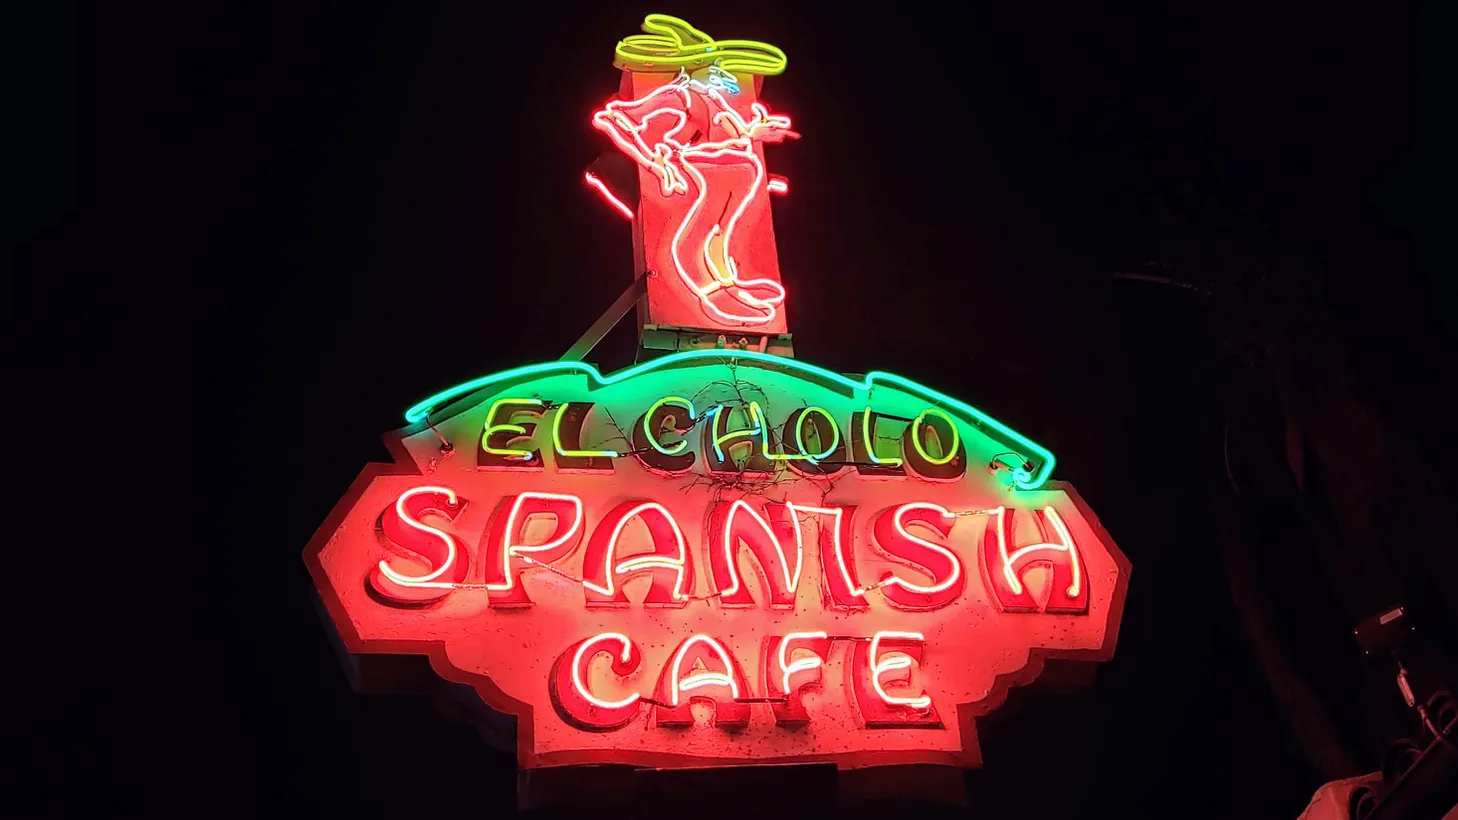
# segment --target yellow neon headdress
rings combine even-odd
[[[617,44],[615,66],[621,69],[646,72],[685,69],[690,71],[717,63],[724,71],[762,75],[777,75],[784,71],[787,61],[786,55],[781,49],[764,42],[748,40],[716,40],[679,18],[662,14],[648,14],[641,26],[645,34],[630,35]]]

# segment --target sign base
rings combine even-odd
[[[749,350],[793,358],[792,334],[762,334],[739,332],[710,331],[645,323],[640,328],[640,361],[671,353],[690,350],[719,349]]]

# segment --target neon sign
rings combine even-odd
[[[745,763],[830,762],[845,768],[906,763],[979,764],[975,718],[998,706],[1009,688],[1034,681],[1047,658],[1102,661],[1114,652],[1130,566],[1071,487],[1049,480],[1056,461],[1048,450],[968,403],[882,370],[852,378],[770,351],[770,336],[787,331],[768,197],[788,193],[786,178],[766,173],[763,145],[799,136],[759,99],[762,78],[785,70],[785,53],[757,40],[716,40],[678,18],[650,14],[639,34],[618,43],[615,63],[625,71],[618,98],[603,105],[591,120],[637,166],[640,194],[622,197],[592,171],[583,182],[632,225],[646,279],[646,323],[671,333],[673,352],[607,375],[580,361],[559,361],[493,373],[431,396],[406,411],[407,427],[387,437],[395,462],[367,468],[306,549],[306,563],[349,652],[426,655],[439,676],[473,687],[485,704],[517,719],[517,755],[523,767],[616,763],[672,768]],[[723,348],[731,332],[746,334],[738,348]]]
[[[773,45],[747,40],[717,41],[680,19],[664,15],[649,15],[643,25],[645,34],[628,37],[617,46],[617,65],[627,71],[621,97],[608,102],[592,116],[592,124],[639,167],[641,238],[648,268],[661,274],[648,282],[649,316],[654,323],[676,327],[782,333],[787,329],[782,310],[785,292],[780,280],[768,207],[768,194],[788,192],[786,180],[766,174],[762,145],[798,137],[788,117],[772,113],[757,98],[756,86],[739,76],[779,74],[785,68],[785,54]],[[631,219],[635,211],[593,174],[584,178],[609,204]]]
[[[845,767],[912,762],[977,765],[975,717],[997,706],[1008,688],[1035,679],[1045,658],[1106,659],[1114,647],[1130,567],[1071,488],[1048,481],[1052,453],[971,406],[891,373],[852,379],[791,359],[746,351],[713,350],[672,354],[608,376],[574,361],[536,365],[481,378],[410,408],[408,426],[389,439],[397,463],[368,468],[305,554],[344,643],[355,653],[427,654],[439,675],[473,686],[488,705],[518,718],[518,757],[524,767],[611,761],[667,767],[797,761],[831,761]]]

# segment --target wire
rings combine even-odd
[[[1184,289],[1204,295],[1209,295],[1209,289],[1204,287],[1177,280],[1167,277],[1129,272],[1114,272],[1111,278],[1160,284]]]
[[[1229,423],[1228,419],[1223,422],[1222,439],[1222,449],[1224,466],[1228,481],[1237,496],[1244,495],[1240,487],[1234,476],[1230,461],[1229,448]]]
[[[454,448],[453,444],[446,439],[435,426],[426,417],[425,422],[427,425],[435,434],[441,442],[441,451],[447,453],[452,452]]]
[[[1425,706],[1419,705],[1416,709],[1424,725],[1431,731],[1438,742],[1446,745],[1450,743],[1447,737],[1447,732],[1439,730],[1430,717]]]
[[[1022,454],[1015,451],[1007,451],[993,455],[989,461],[989,468],[994,470],[999,467],[1011,469],[1012,465],[1007,464],[998,460],[1003,456],[1009,455],[1014,456],[1019,460],[1021,468],[1029,472],[1034,471],[1034,465]]]

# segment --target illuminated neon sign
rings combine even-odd
[[[604,202],[633,225],[646,276],[646,322],[676,333],[670,353],[608,375],[577,360],[531,365],[485,376],[428,397],[405,412],[408,426],[387,438],[396,463],[368,467],[307,548],[304,558],[349,652],[426,655],[439,676],[471,686],[491,708],[516,717],[518,761],[525,767],[614,763],[672,768],[751,763],[829,762],[845,768],[906,763],[979,764],[975,718],[998,706],[1009,688],[1035,680],[1047,658],[1102,661],[1113,654],[1130,567],[1071,487],[1051,481],[1053,453],[973,406],[892,372],[850,377],[771,352],[769,336],[788,330],[768,201],[788,192],[788,181],[765,171],[763,145],[798,136],[759,99],[762,78],[785,70],[785,53],[760,41],[715,39],[676,17],[652,15],[615,50],[621,89],[591,120],[638,167],[639,195],[623,196],[592,171],[582,177]],[[731,331],[745,340],[725,349]]]
[[[848,767],[895,763],[978,764],[974,717],[998,706],[1008,687],[1032,681],[1047,657],[1104,660],[1113,650],[1130,567],[1071,488],[1048,481],[1053,454],[971,406],[891,373],[851,379],[795,360],[751,352],[716,350],[668,355],[609,376],[573,361],[517,368],[435,395],[408,411],[409,426],[390,438],[398,463],[368,468],[305,555],[344,642],[353,653],[424,653],[441,676],[473,686],[488,705],[518,718],[518,757],[525,767],[612,761],[668,767],[820,760]]]
[[[762,145],[797,137],[788,117],[770,113],[747,78],[783,72],[786,58],[779,48],[752,40],[715,40],[677,17],[649,14],[643,25],[645,34],[628,37],[618,44],[616,64],[627,72],[623,93],[594,114],[591,122],[639,167],[641,241],[649,269],[663,274],[648,281],[649,321],[675,327],[785,333],[783,310],[785,292],[780,280],[768,207],[768,194],[788,192],[786,180],[766,174]],[[635,210],[590,172],[584,179],[615,209],[632,219]]]

